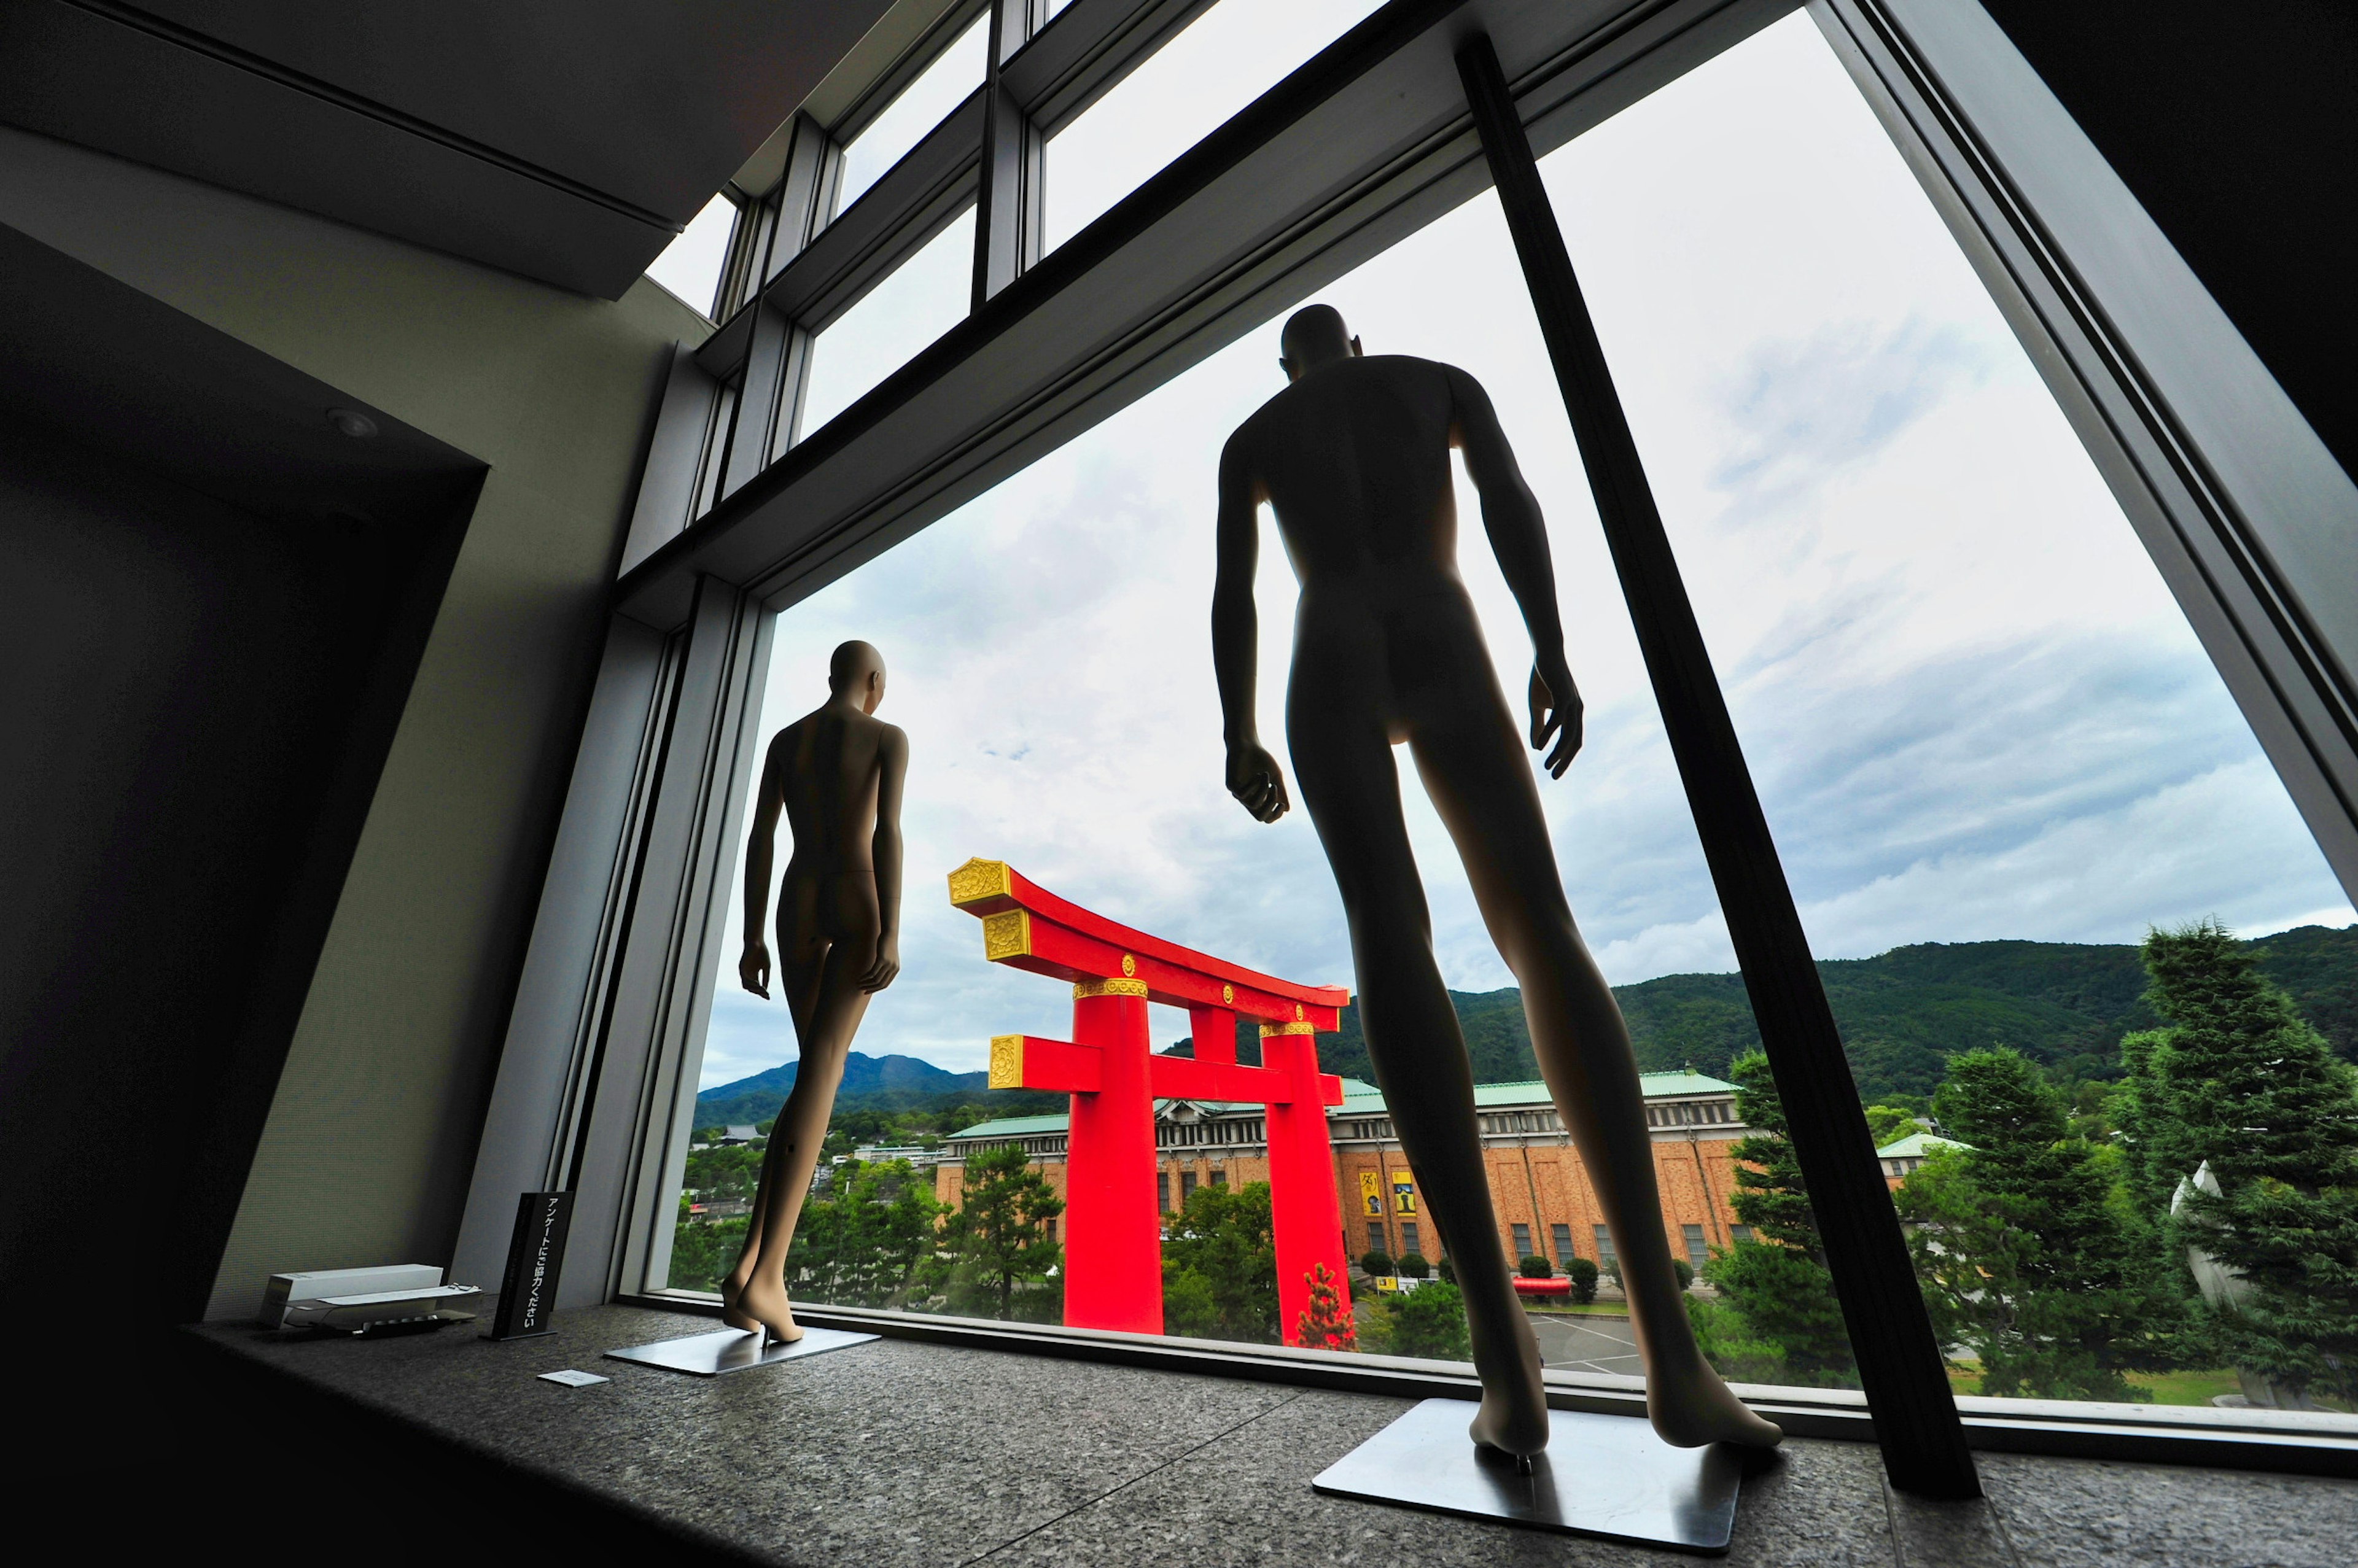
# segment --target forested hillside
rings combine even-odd
[[[1930,1092],[1939,1082],[1949,1053],[2001,1044],[2014,1046],[2068,1080],[2117,1076],[2121,1036],[2158,1022],[2143,1000],[2147,981],[2135,946],[1994,941],[1908,946],[1868,959],[1822,962],[1819,967],[1863,1096]],[[1693,1068],[1715,1075],[1760,1042],[1740,975],[1673,975],[1615,989],[1646,1070]],[[2266,970],[2341,1055],[2358,1061],[2358,926],[2337,930],[2310,926],[2255,939]],[[1512,1081],[1538,1076],[1517,989],[1454,993],[1478,1082]],[[1355,1009],[1347,1009],[1340,1035],[1320,1041],[1321,1064],[1330,1072],[1373,1079]]]
[[[2147,982],[2136,946],[1995,941],[1903,946],[1872,958],[1822,962],[1819,967],[1863,1096],[1931,1092],[1951,1053],[1998,1045],[2014,1046],[2068,1081],[2117,1076],[2121,1035],[2158,1023],[2143,1000]],[[1645,1069],[1687,1068],[1724,1076],[1732,1059],[1760,1044],[1741,977],[1722,974],[1670,976],[1615,989]],[[2358,929],[2309,926],[2255,939],[2266,972],[2344,1059],[2358,1060]],[[838,1102],[843,1109],[930,1110],[966,1101],[987,1103],[1001,1116],[1062,1108],[1062,1098],[1017,1091],[986,1092],[987,1073],[952,1074],[909,1055],[870,1056],[852,1052]],[[1453,992],[1478,1083],[1517,1081],[1539,1076],[1516,989],[1479,993]],[[795,1079],[795,1063],[698,1095],[697,1125],[758,1122],[774,1116]],[[1347,1008],[1339,1034],[1318,1042],[1325,1070],[1372,1081],[1356,1008]],[[1257,1063],[1259,1040],[1251,1026],[1239,1026],[1239,1056]]]
[[[1018,1115],[1064,1108],[1065,1098],[1021,1091],[988,1095],[988,1072],[951,1073],[918,1058],[895,1054],[877,1057],[849,1051],[835,1105],[838,1110],[934,1111],[966,1103],[989,1103],[998,1115]],[[775,1117],[796,1079],[798,1063],[790,1062],[757,1075],[702,1091],[697,1098],[696,1126],[755,1125]]]

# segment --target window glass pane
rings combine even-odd
[[[848,208],[982,83],[987,73],[987,11],[955,39],[846,146],[842,185],[837,202],[838,211]]]
[[[941,232],[816,337],[811,347],[811,367],[801,422],[805,434],[817,429],[968,314],[975,221],[970,209]]]
[[[725,195],[716,195],[648,268],[645,275],[701,313],[711,314],[738,209]]]
[[[2358,1229],[2320,1223],[2342,1193],[2358,1201],[2358,1147],[2290,1102],[2358,1109],[2318,1025],[2343,1016],[2314,964],[2358,960],[2351,907],[2150,559],[1986,292],[1812,26],[1795,16],[1548,157],[1543,169],[1814,946],[1832,1000],[1957,1389],[1968,1394],[2202,1404],[2223,1397],[2347,1410],[2358,1386],[2328,1354],[2358,1316],[2312,1284],[2358,1262]],[[1734,1054],[1756,1037],[1738,988],[1713,994],[1698,977],[1735,967],[1707,878],[1698,867],[1649,880],[1646,927],[1600,954],[1607,968],[1694,973],[1623,995],[1642,1039],[1649,1008],[1725,1008],[1726,1044],[1692,1053],[1697,1069],[1738,1079],[1757,1121],[1774,1088]],[[1758,1234],[1707,1268],[1719,1340],[1805,1347],[1792,1286],[1823,1278],[1805,1231],[1745,1210]],[[2148,974],[2146,934],[2215,918],[2235,933],[2170,937]],[[2235,1062],[2264,1059],[2299,1090],[2247,1090]],[[1779,1141],[1747,1141],[1764,1180],[1793,1181]],[[2249,1269],[2244,1306],[2189,1246]]]
[[[1264,0],[1220,0],[1052,139],[1047,149],[1044,249],[1061,243],[1374,10],[1382,0],[1292,0],[1278,5]]]
[[[2181,1323],[2199,1309],[2187,1224],[2227,1248],[2286,1232],[2266,1205],[2299,1184],[2223,1151],[2222,1193],[2197,1197],[2205,1127],[2152,1120],[2168,1098],[2123,1090],[2127,1067],[2195,1105],[2231,1064],[2201,1059],[2203,1016],[2144,1012],[2143,930],[2219,912],[2331,1036],[2319,1047],[2256,989],[2242,1049],[2299,1064],[2306,1105],[2348,1091],[2325,1052],[2358,1045],[2331,995],[2358,947],[2353,917],[2109,494],[1916,184],[1806,17],[1783,20],[1550,157],[1545,171],[1814,940],[1875,1131],[1967,1392],[2342,1400],[2249,1313],[2224,1360],[2169,1365],[2166,1346],[2010,1342],[2002,1316],[2026,1300],[2077,1335],[2089,1305]],[[952,1230],[913,1228],[916,1195],[964,1213],[976,1161],[1004,1144],[1053,1205],[1067,1180],[1064,1097],[984,1087],[993,1033],[1070,1037],[1069,989],[985,962],[974,920],[947,904],[942,878],[971,856],[1002,860],[1073,902],[1200,950],[1303,981],[1347,982],[1350,953],[1329,870],[1303,812],[1265,827],[1229,801],[1206,638],[1215,470],[1225,436],[1280,385],[1271,321],[929,529],[789,610],[777,628],[764,734],[818,703],[828,650],[862,636],[892,662],[886,716],[912,735],[901,978],[869,1006],[828,1145],[840,1154],[795,1276],[804,1298],[986,1313]],[[1570,658],[1586,698],[1586,746],[1566,779],[1541,785],[1571,903],[1630,1024],[1650,1092],[1664,1238],[1704,1269],[1693,1312],[1714,1364],[1743,1382],[1855,1383],[1823,1263],[1778,1196],[1798,1186],[1726,935],[1496,200],[1482,196],[1325,290],[1368,347],[1462,364],[1487,386],[1547,517]],[[1402,790],[1442,971],[1481,1051],[1484,1112],[1503,1130],[1544,1114],[1519,1003],[1438,820],[1406,769]],[[696,1123],[757,1124],[773,1112],[794,1039],[783,1010],[736,987],[734,951],[720,956]],[[1260,1111],[1210,1109],[1158,1124],[1158,1160],[1197,1208],[1163,1243],[1180,1279],[1194,1222],[1245,1229],[1266,1169],[1241,1130]],[[1427,1242],[1380,1096],[1362,1084],[1332,1116],[1345,1224],[1396,1257]],[[1495,1166],[1567,1259],[1582,1227],[1609,1275],[1616,1249],[1581,1177],[1578,1151],[1542,1141]],[[1461,567],[1507,689],[1522,687],[1530,651],[1462,481]],[[1280,719],[1295,592],[1266,520],[1259,591],[1263,736],[1291,774]],[[710,1282],[733,1257],[724,1205],[744,1184],[695,1162],[670,1279]],[[2066,1270],[1990,1281],[2021,1237],[1986,1227],[2037,1201],[2121,1220],[2070,1238]],[[1206,1278],[1165,1292],[1168,1333],[1276,1338],[1275,1322]],[[820,341],[820,371],[858,385],[812,406],[838,409],[923,341],[852,355],[846,318]],[[2053,1193],[1999,1191],[2012,1136],[1989,1106],[2029,1105]],[[1351,1281],[1365,1350],[1391,1345],[1390,1292]],[[1055,1322],[1064,1277],[1041,1260],[1007,1310]],[[2337,1191],[2340,1156],[2283,1120],[2277,1145]],[[1319,1036],[1325,1070],[1368,1078],[1363,1041]],[[2224,939],[2188,938],[2205,974],[2249,976]],[[1219,1194],[1179,1159],[1228,1144]],[[2017,1045],[2038,1072],[1974,1054],[1994,1039]],[[1175,1047],[1187,1021],[1155,1009],[1153,1044]]]
[[[1228,431],[1282,386],[1273,320],[928,530],[785,611],[776,631],[765,735],[818,703],[828,650],[849,636],[875,641],[892,665],[885,717],[911,733],[902,977],[871,1001],[855,1044],[831,1147],[847,1157],[814,1216],[795,1285],[801,1298],[990,1314],[1003,1308],[976,1293],[950,1230],[898,1274],[881,1242],[846,1267],[840,1240],[914,1190],[882,1151],[918,1148],[936,1201],[956,1216],[979,1206],[977,1162],[1012,1139],[1052,1200],[1065,1193],[1065,1096],[984,1088],[991,1034],[1071,1037],[1070,989],[985,963],[972,918],[947,904],[942,878],[970,856],[1003,859],[1065,897],[1193,947],[1303,981],[1349,982],[1349,946],[1329,871],[1304,814],[1267,828],[1238,809],[1221,786],[1220,719],[1203,634],[1213,567],[1210,532],[1218,453]],[[1648,907],[1628,891],[1648,872],[1593,862],[1586,815],[1664,793],[1661,736],[1497,204],[1485,196],[1367,265],[1331,293],[1374,350],[1449,359],[1495,389],[1530,481],[1548,505],[1561,594],[1593,716],[1590,754],[1603,794],[1556,799],[1575,902],[1601,945],[1642,930]],[[1165,1291],[1166,1332],[1218,1338],[1279,1338],[1267,1301],[1232,1300],[1184,1259],[1206,1235],[1247,1244],[1271,1174],[1259,1107],[1167,1115],[1157,1126],[1157,1162],[1182,1208],[1163,1244],[1181,1282]],[[1374,1250],[1441,1261],[1381,1096],[1357,1088],[1332,1118],[1345,1218]],[[759,1122],[775,1111],[795,1044],[781,1009],[738,988],[733,952],[719,955],[697,1121]],[[1509,985],[1439,822],[1412,784],[1408,806],[1450,984],[1470,993]],[[1363,1278],[1346,1282],[1366,1348],[1449,1354],[1450,1294],[1433,1279],[1403,1320]],[[1265,738],[1278,747],[1296,589],[1267,523],[1259,582]],[[1502,680],[1520,685],[1527,657],[1514,600],[1472,528],[1460,564],[1489,630]],[[1549,1226],[1587,1227],[1602,1217],[1567,1195],[1585,1190],[1574,1151],[1557,1144],[1529,1151]],[[700,1217],[673,1254],[671,1281],[716,1280],[736,1254]],[[1510,1140],[1553,1123],[1542,1093],[1525,1088],[1483,1108],[1491,1135]],[[1682,1140],[1665,1171],[1663,1226],[1694,1223],[1696,1151]],[[1063,1275],[1041,1268],[1004,1311],[1058,1320]],[[1321,1065],[1365,1084],[1371,1070],[1357,1040],[1319,1038]],[[1702,865],[1698,848],[1654,833],[1638,850],[1655,869]],[[1703,1141],[1710,1193],[1726,1191],[1729,1141]],[[1186,1016],[1152,1009],[1153,1044],[1167,1049],[1188,1033]],[[1527,1202],[1520,1156],[1493,1162],[1504,1200]],[[1536,1077],[1526,1054],[1487,1070],[1486,1083]],[[896,1083],[930,1086],[901,1098],[877,1092],[891,1056]],[[1190,1156],[1224,1149],[1223,1189]],[[865,386],[906,348],[859,368]],[[1696,1093],[1691,1077],[1660,1085],[1667,1098]],[[839,336],[819,342],[822,379]],[[818,416],[847,399],[818,395]]]

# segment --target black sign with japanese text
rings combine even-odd
[[[569,1191],[522,1194],[492,1327],[486,1337],[501,1340],[550,1334],[573,1195]]]

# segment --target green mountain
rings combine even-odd
[[[1818,966],[1862,1096],[1929,1092],[1940,1082],[1949,1053],[1996,1044],[2013,1045],[2068,1079],[2115,1077],[2120,1036],[2159,1022],[2142,1000],[2147,983],[2135,946],[1992,941],[1907,946],[1867,959],[1826,961]],[[1615,989],[1643,1068],[1652,1072],[1687,1067],[1723,1076],[1733,1057],[1758,1046],[1759,1037],[1740,975],[1672,975]],[[2340,930],[2310,926],[2257,938],[2265,969],[2343,1057],[2358,1061],[2358,925]],[[1478,1083],[1538,1077],[1517,989],[1481,993],[1452,992]],[[1320,1061],[1326,1071],[1373,1080],[1356,1007],[1345,1009],[1339,1035],[1320,1039]]]
[[[2120,1036],[2158,1022],[2143,1000],[2146,980],[2136,946],[1993,941],[1907,946],[1867,959],[1826,961],[1818,965],[1862,1098],[1898,1093],[1928,1094],[1942,1079],[1950,1053],[1996,1044],[2014,1045],[2068,1080],[2116,1076]],[[1740,975],[1671,975],[1615,989],[1644,1069],[1658,1072],[1688,1067],[1723,1076],[1733,1057],[1758,1047],[1760,1040]],[[2344,1058],[2358,1061],[2358,929],[2309,926],[2255,939],[2266,972]],[[987,1091],[988,1073],[951,1074],[916,1057],[849,1053],[838,1109],[936,1110],[976,1102],[1003,1116],[1064,1109],[1065,1098],[1026,1091]],[[1516,988],[1481,993],[1452,992],[1478,1083],[1521,1081],[1539,1077]],[[795,1080],[796,1064],[788,1064],[698,1094],[697,1126],[756,1123],[774,1116]],[[1319,1039],[1321,1065],[1326,1071],[1374,1081],[1355,1005],[1343,1010],[1340,1033]],[[1259,1062],[1258,1031],[1239,1023],[1238,1059]],[[1192,1043],[1183,1039],[1169,1054],[1192,1055]]]
[[[838,1111],[870,1110],[887,1112],[946,1110],[965,1103],[986,1103],[988,1072],[951,1073],[921,1059],[897,1054],[876,1057],[854,1050],[849,1054],[835,1104]],[[756,1075],[702,1091],[696,1098],[696,1126],[753,1125],[775,1117],[795,1082],[799,1063],[790,1062]],[[1063,1109],[1065,1097],[1046,1097],[1019,1091],[988,1098],[994,1109],[1003,1102],[1040,1100],[1039,1109]],[[1002,1114],[1024,1114],[1030,1107],[1007,1109]]]

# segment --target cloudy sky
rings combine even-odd
[[[2354,917],[2258,748],[2084,453],[1899,158],[1808,20],[1797,14],[1552,155],[1543,168],[1818,954],[1861,957],[1904,943],[1996,938],[2128,943],[2151,925],[2215,914],[2245,934]],[[1067,1027],[1066,988],[984,963],[977,923],[947,906],[943,876],[970,856],[995,858],[1106,915],[1299,980],[1349,983],[1348,956],[1332,882],[1304,813],[1262,827],[1227,797],[1207,633],[1216,460],[1226,434],[1282,385],[1273,321],[886,557],[782,616],[763,725],[773,730],[822,701],[827,651],[853,635],[877,643],[892,665],[885,716],[911,734],[903,979],[873,1004],[857,1048],[978,1068],[992,1033]],[[1457,362],[1487,385],[1548,515],[1573,665],[1588,704],[1588,746],[1565,778],[1541,786],[1576,915],[1613,981],[1734,968],[1732,955],[1495,200],[1484,195],[1324,293],[1376,351]],[[1258,59],[1262,75],[1205,92],[1179,67],[1142,72],[1050,147],[1051,236],[1061,239],[1370,6],[1265,7],[1228,0],[1172,47],[1211,59]],[[955,233],[819,340],[812,406],[838,410],[962,308],[965,243]],[[1509,984],[1412,771],[1404,782],[1444,974],[1461,989]],[[727,1082],[793,1056],[785,1010],[741,993],[722,974],[701,1081]],[[1507,688],[1520,690],[1530,652],[1464,487],[1464,563]],[[1294,585],[1266,519],[1261,582],[1263,736],[1278,752]]]

